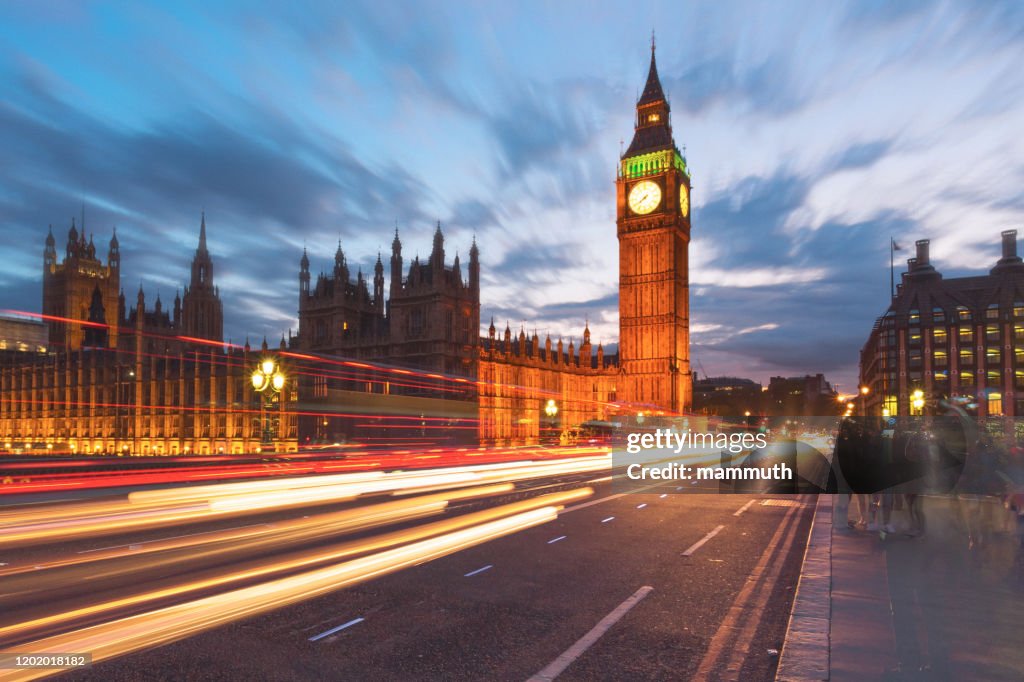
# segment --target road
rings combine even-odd
[[[30,644],[126,619],[123,633],[147,632],[159,610],[179,608],[202,621],[162,641],[148,642],[63,678],[75,680],[206,679],[340,680],[463,679],[771,679],[784,635],[814,499],[763,495],[719,495],[669,489],[619,495],[606,478],[579,474],[533,478],[510,493],[472,495],[450,502],[442,514],[390,519],[386,525],[357,527],[343,525],[395,500],[382,497],[273,510],[240,518],[213,518],[171,527],[135,528],[114,535],[65,538],[1,551],[0,561],[17,573],[2,576],[0,649],[33,650]],[[341,546],[351,564],[536,513],[560,502],[563,509],[523,526],[489,532],[431,557],[420,555],[356,578],[326,576],[323,590],[224,618],[220,627],[205,627],[258,590],[336,567]],[[430,525],[472,517],[481,516],[461,531],[415,535]],[[69,610],[94,608],[96,604],[116,604],[108,610],[66,619]],[[206,620],[200,603],[229,592],[240,597],[213,604]],[[50,615],[55,621],[21,632],[20,624]],[[335,559],[286,564],[334,550]],[[126,606],[123,601],[160,591],[160,596]],[[409,500],[453,493],[421,491]]]

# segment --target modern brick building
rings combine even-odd
[[[867,414],[899,416],[920,413],[944,398],[960,397],[980,416],[1024,416],[1024,263],[1017,253],[1017,230],[1002,231],[1002,254],[988,274],[946,279],[929,260],[929,240],[916,241],[916,258],[911,258],[888,310],[877,320],[860,355],[860,381],[869,391],[864,398]],[[921,408],[913,407],[911,395],[919,389],[926,404]]]

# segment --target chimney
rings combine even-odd
[[[1017,247],[1017,230],[1006,230],[1001,233],[1002,241],[1002,257],[991,271],[993,274],[1008,270],[1016,271],[1024,269],[1024,261],[1018,256]]]
[[[941,278],[941,276],[930,263],[929,254],[929,248],[930,240],[926,239],[922,239],[915,242],[916,248],[916,257],[908,259],[908,273],[910,277],[916,281],[932,280]]]
[[[929,245],[930,241],[927,239],[923,239],[915,241],[916,249],[916,262],[918,267],[921,267],[929,265]]]
[[[1006,230],[1001,233],[1002,241],[1002,256],[1003,260],[1018,259],[1017,250],[1017,230]]]

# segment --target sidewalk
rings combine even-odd
[[[913,539],[902,532],[907,524],[906,511],[893,511],[892,521],[898,531],[883,538],[878,533],[848,529],[846,521],[847,495],[820,496],[776,679],[791,682],[818,680],[1024,680],[1024,568],[1016,520],[994,500],[960,500],[944,497],[924,497],[925,536]]]

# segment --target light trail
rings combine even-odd
[[[23,566],[13,566],[0,570],[0,577],[5,578],[4,599],[19,593],[17,585],[10,577],[25,574],[31,575],[31,586],[36,589],[47,576],[39,571],[52,569],[89,566],[97,562],[129,556],[136,558],[150,554],[182,549],[193,549],[213,544],[236,543],[224,546],[226,550],[237,551],[243,541],[260,541],[258,547],[268,544],[278,548],[284,542],[291,543],[334,534],[370,528],[442,512],[450,502],[489,497],[513,491],[513,484],[507,483],[381,503],[343,511],[318,514],[305,518],[227,529],[86,551],[73,557]],[[136,562],[127,570],[135,570],[141,566]],[[82,578],[94,577],[96,573],[85,573]]]
[[[69,651],[89,651],[97,662],[144,648],[162,645],[231,622],[256,615],[410,567],[507,535],[540,525],[557,518],[559,506],[543,506],[445,533],[333,565],[195,600],[18,645],[22,650],[38,654]],[[0,671],[0,680],[28,680],[52,674],[54,670],[33,669]],[[297,561],[323,561],[325,552],[309,552]],[[513,504],[478,513],[497,516],[506,514]],[[398,532],[413,538],[417,529]],[[374,544],[372,539],[366,542],[369,549]],[[458,518],[438,523],[455,523]]]
[[[507,516],[546,507],[555,507],[560,510],[568,503],[590,496],[593,490],[585,488],[546,495],[481,511],[375,536],[370,538],[343,543],[324,549],[292,553],[281,558],[250,561],[245,567],[206,578],[91,605],[68,611],[36,618],[0,628],[0,642],[14,642],[44,630],[105,614],[116,615],[117,611],[172,598],[180,598],[189,594],[229,586],[234,583],[266,578],[274,575],[312,567],[316,565],[382,550],[489,522]],[[209,554],[198,553],[194,558],[209,558]],[[47,587],[39,587],[45,592]]]
[[[365,495],[422,493],[452,488],[520,481],[553,476],[576,474],[611,469],[610,455],[534,462],[497,463],[402,472],[367,472],[229,483],[132,492],[128,499],[9,512],[0,518],[0,548],[87,537],[95,537],[145,527],[149,528],[321,504],[349,501]]]

